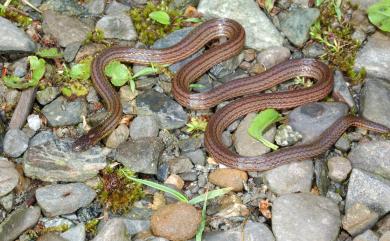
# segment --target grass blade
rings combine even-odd
[[[205,228],[206,222],[206,214],[207,204],[208,196],[209,192],[207,191],[206,191],[204,199],[204,203],[203,205],[202,212],[201,223],[196,233],[196,241],[200,241],[202,240],[202,236]]]
[[[212,199],[216,197],[221,196],[231,191],[233,189],[229,187],[228,188],[224,188],[211,191],[204,194],[198,196],[188,201],[189,204],[193,205],[201,202],[206,200],[207,199]]]

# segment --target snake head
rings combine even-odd
[[[72,147],[73,151],[78,152],[85,151],[91,147],[92,145],[97,144],[93,142],[93,134],[87,133],[76,140],[72,145]]]

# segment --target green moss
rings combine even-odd
[[[325,0],[320,7],[320,12],[321,12],[319,20],[311,27],[310,34],[312,39],[324,45],[325,49],[325,54],[320,57],[329,63],[333,67],[339,68],[345,75],[349,77],[352,83],[358,83],[364,80],[365,75],[365,71],[363,68],[359,73],[355,72],[353,68],[356,56],[361,44],[356,40],[352,39],[353,28],[349,22],[342,13],[347,9],[353,8],[350,4],[346,3],[338,8],[335,4],[335,0]]]
[[[174,9],[168,7],[170,1],[166,1],[162,0],[160,4],[156,5],[149,1],[144,8],[134,8],[130,10],[130,15],[132,19],[137,32],[138,32],[139,38],[140,41],[148,45],[152,45],[156,40],[161,38],[165,36],[165,35],[181,28],[181,24],[183,20],[181,17],[181,11]],[[150,18],[149,14],[156,11],[164,11],[169,15],[170,19],[170,24],[166,25],[157,22]]]
[[[96,29],[88,33],[86,38],[83,43],[84,44],[88,44],[93,42],[94,43],[105,43],[104,38],[104,32],[100,29]]]
[[[26,15],[21,13],[23,13],[23,12],[17,10],[23,5],[17,0],[13,0],[4,5],[0,4],[0,16],[9,19],[9,20],[17,23],[23,27],[25,27],[31,24],[32,23],[32,19]]]
[[[94,236],[97,232],[97,226],[99,223],[99,219],[95,218],[96,219],[92,219],[86,222],[85,227],[86,232],[89,233],[93,234]]]
[[[136,201],[143,197],[143,193],[142,191],[141,184],[132,181],[124,177],[121,173],[121,169],[116,169],[109,167],[103,170],[101,174],[101,182],[98,187],[98,199],[101,204],[106,207],[110,209],[112,212],[121,214],[129,211],[135,201]]]

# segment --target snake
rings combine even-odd
[[[198,110],[210,109],[225,101],[231,101],[226,105],[219,109],[210,118],[204,136],[204,144],[207,151],[217,162],[229,167],[249,171],[261,171],[270,169],[290,162],[303,160],[317,156],[327,151],[350,126],[361,127],[379,133],[389,133],[390,129],[385,126],[360,117],[349,115],[340,118],[329,127],[314,141],[308,144],[300,144],[284,148],[258,156],[252,157],[241,156],[223,144],[222,133],[233,122],[249,113],[260,111],[267,108],[288,109],[325,98],[333,90],[333,72],[327,64],[315,59],[291,59],[276,65],[262,73],[257,75],[236,79],[217,86],[206,92],[195,93],[190,90],[189,85],[195,81],[215,65],[238,55],[244,47],[245,39],[245,30],[239,23],[234,20],[226,18],[218,18],[205,21],[196,27],[179,42],[170,47],[162,49],[142,49],[117,46],[106,49],[97,56],[92,63],[91,77],[96,90],[103,100],[108,114],[103,121],[76,140],[73,144],[73,151],[83,151],[96,144],[115,129],[121,119],[122,109],[119,95],[104,75],[104,68],[110,61],[117,60],[121,62],[145,65],[152,63],[161,64],[172,64],[188,58],[205,47],[209,46],[203,54],[191,60],[178,71],[172,81],[172,94],[178,103],[189,109]],[[263,92],[276,85],[298,76],[311,78],[316,81],[311,87],[270,93]]]

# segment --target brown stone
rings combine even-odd
[[[248,181],[248,176],[246,172],[240,170],[228,168],[221,168],[223,169],[218,169],[211,173],[208,178],[210,182],[218,186],[223,187],[230,187],[235,191],[242,191],[244,187],[244,182]]]

